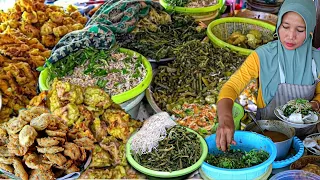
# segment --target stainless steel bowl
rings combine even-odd
[[[162,112],[162,111],[158,106],[155,101],[153,97],[153,93],[150,86],[146,89],[145,93],[146,91],[146,97],[149,104],[153,111],[156,113]]]
[[[276,160],[283,160],[287,155],[291,146],[293,138],[295,135],[295,130],[294,128],[289,126],[284,122],[277,120],[259,120],[256,122],[258,122],[262,129],[266,130],[279,132],[285,134],[289,139],[279,142],[275,142],[276,147],[277,149],[277,153]],[[257,125],[253,122],[246,126],[245,131],[247,131],[260,132],[260,131]]]

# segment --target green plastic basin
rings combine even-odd
[[[150,84],[152,80],[152,68],[150,63],[145,57],[138,53],[134,51],[127,49],[123,48],[119,48],[120,52],[125,53],[131,56],[141,56],[142,58],[142,62],[147,72],[146,76],[142,82],[135,87],[125,92],[112,96],[111,98],[115,103],[120,104],[137,96],[143,92],[145,91],[145,90]],[[50,86],[48,80],[47,81],[48,75],[48,70],[47,68],[42,71],[41,72],[39,78],[39,87],[40,91],[43,91],[50,90]]]
[[[126,145],[126,156],[128,161],[134,168],[142,173],[147,175],[149,176],[161,178],[171,178],[180,177],[191,173],[194,171],[195,171],[201,166],[205,159],[208,153],[208,149],[207,145],[205,141],[199,134],[192,130],[186,127],[187,131],[197,134],[197,136],[200,140],[202,152],[202,154],[200,158],[196,163],[191,166],[187,168],[171,172],[164,172],[148,169],[142,166],[135,161],[131,154],[131,147],[132,137],[134,136],[131,136]]]
[[[234,17],[225,17],[227,18],[222,18],[212,21],[209,25],[207,29],[207,34],[210,40],[216,45],[223,48],[227,47],[234,51],[236,51],[243,55],[248,55],[255,50],[240,47],[230,44],[219,38],[213,33],[213,30],[217,30],[217,27],[221,26],[224,28],[219,30],[219,32],[224,33],[228,33],[226,32],[242,29],[244,28],[238,28],[239,24],[245,24],[262,29],[266,31],[274,32],[276,28],[275,26],[263,21],[248,18]],[[262,34],[265,32],[261,32]]]

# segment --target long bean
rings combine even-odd
[[[134,154],[134,159],[142,166],[152,170],[161,171],[169,171],[169,172],[178,170],[186,168],[196,163],[200,158],[202,151],[200,144],[200,140],[197,135],[193,133],[188,131],[183,127],[177,125],[167,130],[167,137],[160,141],[158,147],[149,153],[145,154],[137,155],[139,154]]]

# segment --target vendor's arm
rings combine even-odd
[[[314,101],[316,102],[311,102],[312,108],[314,110],[319,111],[320,103],[320,83],[318,83],[316,87],[315,94],[313,100]]]
[[[217,147],[224,151],[226,150],[229,144],[234,144],[233,138],[234,130],[234,123],[232,115],[232,109],[234,100],[238,97],[243,90],[249,83],[253,79],[258,78],[259,74],[260,65],[258,56],[256,52],[254,52],[249,55],[245,61],[237,71],[230,78],[223,86],[219,94],[217,107],[218,113],[218,118],[219,124],[216,135],[216,141]]]

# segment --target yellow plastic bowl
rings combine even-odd
[[[172,6],[166,3],[165,0],[159,0],[160,4],[167,10],[169,11],[173,11],[186,14],[197,14],[208,13],[213,12],[219,9],[224,5],[223,0],[218,0],[218,3],[212,6],[204,7],[195,8],[185,7]]]
[[[123,48],[119,48],[120,52],[125,53],[131,56],[141,56],[142,58],[142,62],[147,72],[146,76],[142,82],[135,87],[125,92],[112,96],[111,98],[115,103],[120,104],[137,96],[143,92],[145,91],[145,90],[150,84],[152,80],[152,68],[150,63],[145,57],[138,53],[134,51],[127,49]],[[47,68],[42,71],[41,72],[39,78],[39,87],[40,91],[45,91],[50,90],[50,84],[48,81],[48,70]]]
[[[253,19],[248,18],[232,17],[225,17],[227,18],[223,18],[212,21],[209,25],[207,29],[207,34],[210,40],[216,45],[220,47],[225,48],[226,47],[231,49],[232,50],[237,51],[241,54],[246,55],[248,55],[254,50],[250,49],[243,48],[236,46],[235,46],[224,41],[234,32],[234,31],[239,30],[243,32],[250,31],[248,30],[254,29],[259,30],[262,34],[262,38],[268,37],[272,37],[274,33],[276,28],[275,26],[268,23]]]

